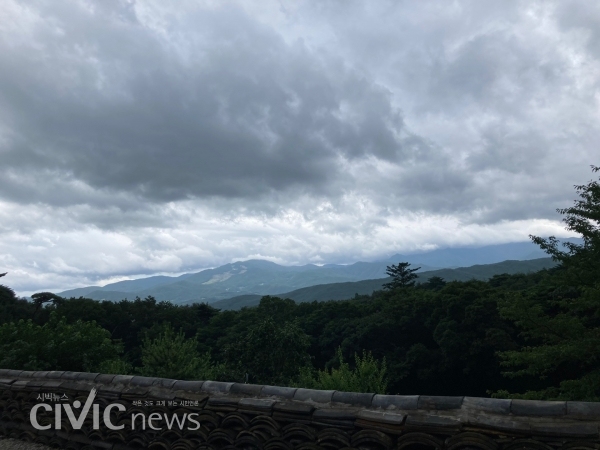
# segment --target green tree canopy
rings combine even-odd
[[[437,276],[433,276],[433,277],[428,278],[427,282],[421,285],[419,285],[426,289],[437,290],[441,289],[447,284],[445,280],[441,277]]]
[[[197,349],[198,344],[195,338],[186,338],[184,333],[181,329],[176,333],[169,323],[158,336],[153,339],[146,337],[143,342],[142,349],[142,366],[139,371],[143,376],[149,376],[185,380],[206,380],[214,379],[213,367],[211,363],[210,354],[199,355]]]
[[[22,318],[31,318],[34,310],[32,304],[24,299],[19,299],[15,294],[14,290],[4,285],[0,284],[0,325],[7,322],[16,321]],[[1,273],[0,278],[6,275],[6,273]]]
[[[65,318],[59,318],[54,312],[48,322],[42,326],[34,324],[31,320],[6,323],[0,326],[0,368],[31,370],[35,371],[44,370],[84,371],[89,372],[95,371],[103,361],[117,358],[121,350],[120,346],[111,342],[110,333],[93,322],[77,321],[69,325]]]
[[[35,306],[34,316],[39,310],[46,303],[52,302],[53,305],[58,305],[64,302],[64,298],[50,292],[42,292],[38,293],[34,293],[31,297]]]
[[[355,360],[355,368],[351,369],[349,364],[344,360],[341,348],[339,346],[336,355],[338,367],[327,370],[318,370],[314,374],[311,368],[307,366],[300,369],[300,380],[298,384],[299,387],[328,390],[336,390],[350,392],[360,392],[382,394],[387,394],[387,369],[385,357],[382,361],[376,360],[371,353],[364,350],[362,357],[356,352],[354,356]]]
[[[297,376],[299,368],[311,363],[308,351],[310,344],[310,339],[295,322],[289,322],[279,323],[271,318],[267,318],[252,327],[235,344],[229,344],[225,350],[227,364],[231,367],[235,367],[243,377],[248,373],[248,380],[254,383],[267,384],[277,384],[284,385]]]
[[[532,240],[561,263],[553,278],[554,284],[548,289],[535,292],[524,292],[508,296],[500,310],[502,315],[518,324],[528,344],[519,350],[502,352],[503,365],[508,369],[506,375],[510,377],[531,376],[539,377],[546,384],[545,388],[527,391],[519,396],[527,398],[585,400],[600,400],[600,199],[600,185],[596,180],[584,185],[574,186],[580,198],[572,207],[558,210],[562,215],[567,230],[581,234],[583,244],[564,243],[565,250],[560,250],[558,240],[552,236],[548,239],[532,236]],[[592,166],[593,172],[598,172],[600,168]],[[500,392],[496,395],[507,395],[507,392]]]
[[[410,270],[410,264],[406,262],[402,262],[395,265],[387,266],[386,272],[391,278],[392,276],[392,281],[383,285],[384,289],[397,289],[395,288],[414,286],[416,278],[418,277],[415,273],[421,268],[419,267]]]

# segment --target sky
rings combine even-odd
[[[576,198],[573,186],[595,179],[589,165],[600,165],[600,3],[586,1],[352,1],[247,1],[127,1],[3,0],[0,10],[0,272],[9,272],[1,281],[23,295],[44,290],[60,290],[157,274],[178,274],[256,257],[283,264],[346,263],[443,247],[475,246],[528,240],[529,234],[569,236],[556,209],[570,206]]]

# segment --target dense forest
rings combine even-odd
[[[179,306],[149,298],[117,302],[75,298],[65,299],[49,293],[34,294],[33,301],[20,300],[9,287],[0,286],[0,368],[32,370],[61,370],[129,373],[185,379],[207,379],[405,394],[459,395],[551,399],[600,400],[600,184],[594,181],[576,188],[579,198],[572,207],[561,210],[567,230],[581,234],[584,243],[560,245],[556,239],[531,238],[559,263],[557,267],[532,274],[498,275],[486,281],[447,282],[436,276],[421,284],[414,284],[414,268],[402,263],[389,268],[393,281],[379,292],[342,301],[301,303],[274,297],[264,297],[258,306],[235,311],[220,311],[206,304]]]

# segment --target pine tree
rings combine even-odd
[[[395,265],[387,266],[386,272],[391,278],[392,276],[392,281],[383,285],[383,289],[394,289],[402,287],[409,287],[415,285],[415,281],[418,276],[413,272],[417,272],[420,268],[420,267],[413,269],[409,269],[410,264],[406,262],[402,262]]]
[[[548,388],[536,391],[531,391],[512,397],[600,401],[600,185],[597,181],[591,181],[587,184],[574,186],[580,198],[571,208],[559,209],[567,230],[580,233],[583,244],[563,243],[565,250],[561,250],[555,237],[547,239],[531,236],[532,240],[560,263],[553,276],[553,286],[536,294],[514,294],[501,305],[500,312],[504,317],[512,320],[520,327],[528,345],[520,350],[500,353],[502,364],[510,370],[504,374],[510,377],[535,376],[546,381]],[[593,172],[598,172],[600,168],[592,166]],[[497,396],[507,395],[507,392],[499,392]]]

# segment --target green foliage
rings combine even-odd
[[[236,342],[226,345],[224,352],[228,366],[237,370],[237,379],[247,379],[253,383],[266,384],[286,384],[297,375],[298,368],[304,366],[310,362],[308,351],[310,344],[310,339],[296,323],[290,322],[279,323],[269,316],[248,329],[246,334],[240,336]]]
[[[585,185],[576,185],[575,189],[580,198],[574,202],[574,206],[556,210],[564,216],[563,221],[566,225],[566,229],[580,235],[584,241],[581,245],[567,242],[563,244],[567,251],[563,251],[558,248],[558,240],[552,236],[547,240],[539,237],[531,236],[532,240],[566,268],[565,279],[575,285],[599,288],[600,279],[596,276],[600,273],[600,183],[592,181]],[[600,172],[600,167],[592,166],[592,172]]]
[[[588,184],[575,187],[580,198],[573,207],[558,210],[562,215],[567,230],[579,233],[583,239],[583,244],[564,243],[565,251],[559,249],[557,240],[553,237],[546,240],[538,237],[531,238],[560,263],[559,270],[554,273],[553,286],[543,291],[529,291],[516,295],[507,296],[500,306],[502,316],[515,322],[520,328],[527,343],[521,349],[501,352],[502,365],[508,369],[506,375],[513,378],[527,376],[536,377],[543,381],[542,388],[526,390],[524,396],[534,398],[600,401],[600,297],[600,184],[594,180]],[[593,172],[598,172],[600,168],[593,166]],[[509,395],[505,391],[496,395]]]
[[[38,293],[34,293],[31,297],[35,306],[35,313],[41,308],[44,303],[52,302],[55,306],[63,302],[64,302],[64,298],[61,297],[50,292],[42,292]]]
[[[105,374],[111,374],[130,375],[134,373],[132,364],[122,359],[112,359],[103,361],[99,366],[98,371]]]
[[[32,304],[23,299],[18,299],[14,291],[10,288],[0,284],[0,324],[26,318],[31,318],[34,310]],[[6,275],[5,273],[0,274],[0,278]]]
[[[31,320],[6,323],[0,326],[0,368],[35,370],[96,371],[103,361],[117,358],[121,348],[110,340],[110,334],[94,322],[77,321],[69,325],[64,318],[59,318],[56,314],[52,314],[48,322],[42,326],[34,324]]]
[[[110,332],[112,339],[123,343],[126,359],[136,367],[141,366],[141,348],[143,340],[156,324],[169,323],[177,330],[181,328],[187,338],[194,338],[199,328],[206,327],[213,316],[217,314],[217,310],[205,304],[178,306],[168,302],[159,302],[150,296],[144,299],[137,298],[132,301],[125,300],[120,302],[100,301],[82,298],[72,298],[58,304],[48,304],[36,314],[34,321],[38,323],[45,323],[52,311],[56,311],[58,315],[66,317],[68,322],[79,320],[89,321],[94,320],[101,326]],[[201,354],[214,348],[214,342],[203,343],[198,348]]]
[[[156,338],[152,339],[148,337],[143,341],[142,350],[142,366],[139,370],[140,374],[146,376],[186,380],[207,380],[214,379],[214,370],[209,353],[199,355],[197,349],[197,341],[193,339],[186,339],[183,329],[176,333],[170,324]]]
[[[416,273],[421,267],[410,269],[410,264],[406,262],[402,262],[395,265],[387,266],[386,273],[393,278],[391,282],[383,284],[384,289],[393,289],[405,287],[415,286],[415,280],[419,277]]]
[[[386,394],[388,381],[386,373],[387,369],[385,358],[380,362],[374,358],[371,352],[363,351],[362,357],[355,353],[355,368],[351,369],[348,363],[344,361],[341,348],[338,347],[336,355],[339,367],[328,370],[318,370],[315,374],[310,367],[306,366],[300,369],[299,381],[296,386],[307,388],[329,390],[336,390],[348,392],[361,392],[381,394]]]
[[[441,289],[447,284],[445,280],[441,277],[437,276],[433,276],[433,277],[428,278],[427,282],[420,285],[420,287],[427,289],[435,290],[439,290]]]

